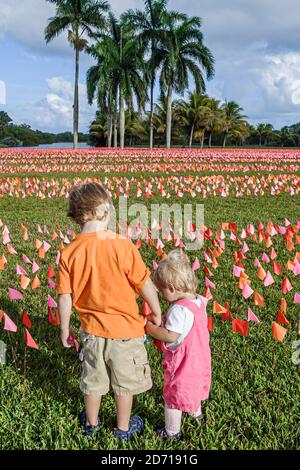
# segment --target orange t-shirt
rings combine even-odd
[[[84,331],[91,334],[107,338],[133,338],[143,336],[144,332],[144,318],[140,315],[136,299],[138,295],[136,290],[142,288],[150,276],[150,272],[146,267],[139,252],[133,243],[126,238],[109,231],[102,231],[91,233],[80,233],[61,253],[60,263],[56,286],[57,294],[72,294],[74,307],[80,315],[81,326]]]

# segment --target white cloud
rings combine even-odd
[[[48,92],[44,98],[34,103],[27,103],[15,109],[12,116],[17,123],[25,122],[29,124],[35,129],[52,132],[72,131],[73,121],[73,84],[62,77],[52,77],[47,80]],[[87,132],[90,123],[95,116],[96,109],[96,105],[88,106],[87,99],[86,88],[81,82],[79,85],[79,102],[80,106],[79,129],[82,132]]]
[[[46,45],[44,37],[44,31],[50,17],[55,16],[55,5],[49,3],[45,0],[0,0],[0,37],[6,34],[10,35],[22,45],[41,54],[69,54],[70,47],[66,38],[66,34],[62,34]],[[143,7],[143,2],[140,0],[111,0],[109,3],[114,11],[119,14],[129,8]]]
[[[53,53],[69,51],[69,46],[67,41],[65,35],[61,35],[50,44],[46,46],[44,38],[44,30],[47,24],[47,20],[55,13],[55,6],[43,0],[0,0],[0,27],[1,35],[9,34],[11,36],[22,45],[29,48],[34,51],[43,51],[48,54]]]
[[[74,95],[74,89],[73,84],[61,77],[52,77],[54,78],[47,79],[47,84],[50,90],[51,90],[56,93],[60,96],[64,96],[70,98]]]
[[[266,66],[261,72],[261,79],[260,83],[263,88],[269,104],[274,111],[288,112],[291,111],[300,111],[300,53],[290,52],[276,55],[270,55],[266,56]]]
[[[252,122],[268,121],[277,126],[299,120],[300,104],[300,54],[298,53],[300,41],[299,14],[299,0],[287,0],[283,2],[272,0],[200,0],[191,3],[184,0],[169,0],[169,7],[202,17],[205,43],[212,51],[216,60],[216,78],[207,84],[208,92],[218,99],[236,100]],[[23,53],[36,62],[42,57],[62,55],[73,71],[73,59],[72,50],[63,34],[46,46],[44,39],[44,30],[48,19],[55,13],[55,6],[44,0],[0,0],[0,36],[7,35],[22,45]],[[28,121],[37,127],[58,130],[72,127],[72,114],[73,84],[60,77],[52,77],[48,81],[49,90],[38,103],[25,104],[25,95],[20,93],[20,106],[11,113],[19,118],[21,122]],[[129,8],[143,8],[144,0],[110,0],[111,8],[118,14]],[[85,86],[81,84],[81,128],[86,128],[92,114],[86,100]],[[81,54],[81,70],[85,71],[91,64],[91,58],[85,54]],[[56,72],[49,72],[48,76]],[[20,84],[22,79],[19,73]]]

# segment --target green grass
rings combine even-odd
[[[183,420],[184,439],[181,443],[165,442],[155,436],[153,427],[163,423],[163,403],[162,394],[163,378],[160,355],[151,342],[147,346],[149,353],[154,385],[151,390],[135,399],[133,412],[142,415],[147,426],[143,436],[129,444],[116,442],[112,432],[115,422],[115,410],[112,396],[104,396],[101,409],[103,427],[99,435],[92,439],[82,436],[76,418],[84,403],[79,388],[80,365],[75,350],[64,350],[60,343],[58,329],[47,322],[47,295],[52,292],[47,286],[47,272],[50,262],[54,263],[59,241],[51,242],[50,235],[36,233],[36,224],[45,224],[54,231],[58,222],[63,229],[74,227],[65,214],[67,203],[66,199],[39,200],[32,198],[19,199],[6,197],[0,200],[0,218],[9,228],[13,246],[19,255],[6,255],[9,261],[4,271],[0,271],[0,305],[20,327],[16,334],[7,333],[0,329],[0,338],[8,344],[7,364],[0,366],[0,449],[208,449],[300,449],[299,366],[292,363],[293,341],[297,340],[297,325],[300,306],[293,304],[293,294],[300,291],[300,279],[285,271],[294,287],[293,291],[285,296],[281,292],[281,281],[275,277],[275,285],[265,289],[257,278],[253,263],[255,257],[269,251],[262,245],[247,240],[250,250],[246,270],[252,281],[251,287],[265,296],[266,308],[253,307],[253,301],[244,300],[231,273],[234,262],[233,253],[238,247],[226,238],[226,249],[218,261],[220,265],[211,279],[218,287],[213,297],[221,304],[228,300],[233,315],[246,320],[248,304],[262,321],[259,325],[251,324],[247,338],[231,333],[231,324],[216,317],[211,340],[213,371],[211,398],[203,405],[207,424],[195,423],[190,417]],[[276,223],[283,225],[285,216],[292,222],[300,219],[300,198],[283,194],[278,197],[210,198],[193,202],[203,202],[205,207],[205,225],[216,229],[223,222],[236,222],[240,231],[248,223],[267,222],[270,218]],[[20,288],[15,273],[15,263],[21,263],[22,252],[36,260],[42,269],[38,273],[43,285],[32,294],[31,288],[24,292],[23,301],[11,303],[8,298],[7,287]],[[287,315],[291,325],[283,343],[276,343],[271,334],[271,322],[275,320],[281,297],[286,297],[288,306]],[[32,335],[40,346],[40,351],[24,350],[23,330],[20,321],[20,311],[25,307],[33,322]],[[39,260],[34,245],[35,238],[49,240],[53,247],[44,260]],[[286,252],[282,238],[274,237],[274,246],[278,255],[277,261],[284,264],[296,254]],[[150,268],[156,251],[143,243],[141,254]],[[26,242],[21,240],[20,222],[26,223],[31,238]],[[203,293],[204,272],[197,271]],[[191,260],[197,255],[202,263],[201,251],[191,253]],[[79,327],[78,319],[74,314],[72,320],[75,329]],[[211,316],[212,308],[211,302],[207,312]],[[2,245],[0,255],[7,252]],[[180,202],[190,202],[186,196]],[[146,200],[147,205],[157,201]]]

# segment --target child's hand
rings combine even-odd
[[[155,325],[160,326],[161,324],[161,315],[159,318],[158,316],[153,314],[152,312],[151,314],[147,316],[147,320],[154,324]]]
[[[153,327],[155,327],[155,326],[151,321],[147,320],[147,322],[145,326],[145,328],[146,334],[147,334],[151,335],[153,331]]]
[[[70,342],[70,337],[73,337],[74,339],[74,334],[72,330],[71,329],[67,329],[65,330],[61,330],[61,334],[60,335],[62,343],[64,347],[69,349],[72,348],[74,343],[71,340]]]

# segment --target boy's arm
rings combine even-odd
[[[70,348],[73,346],[67,341],[71,333],[70,328],[70,319],[72,312],[72,299],[71,294],[60,294],[58,300],[58,305],[60,317],[61,325],[61,339],[62,343],[65,348]]]
[[[159,326],[161,323],[161,309],[157,293],[157,291],[151,279],[149,278],[146,282],[144,286],[140,289],[144,299],[147,301],[152,312],[152,313],[149,317],[154,324]]]
[[[176,342],[180,335],[180,334],[167,330],[166,328],[160,327],[154,324],[150,321],[148,321],[145,328],[146,329],[146,333],[149,334],[156,339],[157,339],[163,342],[167,342],[171,343]]]

